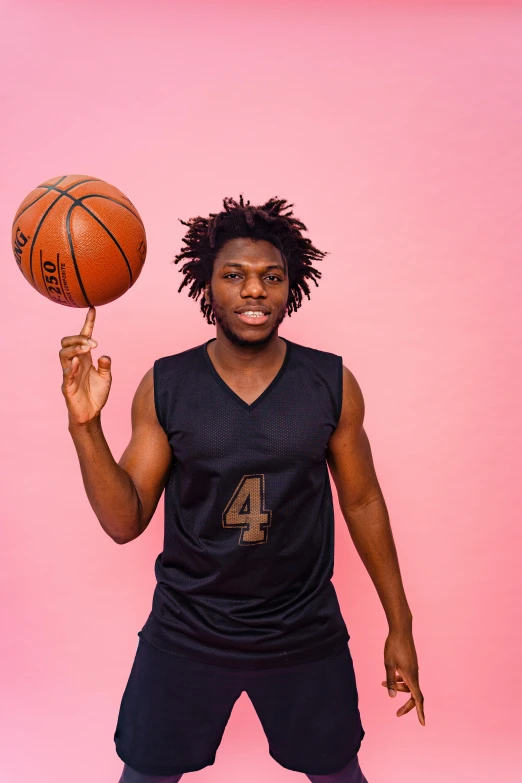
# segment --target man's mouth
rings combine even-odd
[[[236,314],[243,323],[256,326],[266,323],[269,317],[269,313],[261,311],[253,310],[245,311],[240,313],[236,312]]]

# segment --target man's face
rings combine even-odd
[[[255,241],[249,238],[235,238],[227,242],[220,250],[215,259],[211,281],[205,288],[205,298],[212,306],[217,324],[229,340],[237,345],[257,345],[267,343],[285,317],[289,291],[289,283],[286,265],[278,248],[263,239]],[[249,316],[238,313],[239,310],[246,311],[262,311],[262,316]]]

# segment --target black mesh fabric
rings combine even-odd
[[[156,584],[150,615],[138,635],[164,652],[233,668],[260,669],[310,662],[336,654],[349,639],[332,581],[334,559],[334,514],[330,479],[325,457],[328,441],[339,420],[342,401],[342,357],[307,347],[282,338],[287,346],[284,362],[270,386],[249,406],[220,378],[206,350],[209,342],[154,362],[154,394],[157,416],[168,437],[173,453],[173,464],[165,489],[164,548],[155,561]]]

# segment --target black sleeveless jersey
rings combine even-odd
[[[253,403],[247,404],[221,378],[207,353],[207,343],[154,361],[154,398],[158,420],[168,436],[174,458],[165,489],[164,548],[155,561],[156,584],[150,615],[138,635],[157,648],[175,655],[234,668],[261,669],[308,662],[331,656],[344,646],[349,638],[332,581],[334,557],[334,516],[331,486],[325,454],[330,437],[339,420],[342,401],[342,357],[307,347],[285,339],[286,352],[283,364],[273,381]]]

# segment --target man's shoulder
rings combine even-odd
[[[203,345],[198,345],[172,354],[162,356],[156,359],[154,363],[166,363],[171,362],[182,361],[185,359],[191,359],[202,349]]]
[[[292,350],[298,353],[309,356],[311,358],[318,358],[316,359],[336,357],[339,360],[340,356],[332,351],[328,351],[324,349],[296,343],[292,341]]]

